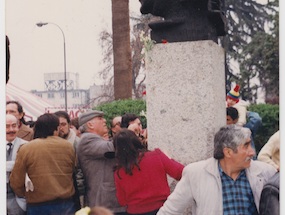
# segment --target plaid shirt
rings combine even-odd
[[[224,173],[219,163],[219,170],[221,178],[223,194],[223,215],[258,215],[257,209],[254,200],[253,194],[248,180],[247,179],[245,170],[243,170],[235,181],[230,177]]]

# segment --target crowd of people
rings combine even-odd
[[[83,113],[77,118],[71,119],[65,111],[58,111],[54,113],[45,113],[39,116],[32,129],[25,123],[23,106],[17,101],[7,101],[6,106],[6,142],[7,146],[6,159],[7,205],[7,215],[57,215],[61,214],[68,215],[168,215],[181,214],[190,209],[193,215],[267,214],[278,214],[279,208],[279,193],[269,198],[274,190],[279,191],[279,150],[280,140],[278,131],[267,142],[257,157],[253,140],[257,130],[261,123],[261,118],[258,113],[241,110],[247,122],[238,122],[241,115],[236,107],[239,102],[239,96],[236,88],[227,95],[227,108],[226,125],[217,131],[213,143],[214,147],[213,158],[192,163],[186,166],[169,157],[160,149],[149,150],[147,136],[147,129],[143,129],[139,116],[132,113],[127,113],[121,116],[113,116],[109,129],[103,112],[94,110]],[[170,192],[168,176],[178,181],[174,191]],[[229,101],[232,97],[235,103]]]

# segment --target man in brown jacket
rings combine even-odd
[[[27,141],[29,141],[33,139],[33,131],[29,126],[25,125],[24,114],[25,116],[22,105],[17,101],[7,101],[6,104],[6,114],[11,114],[15,116],[18,119],[19,129],[17,136],[18,137]]]
[[[14,192],[21,197],[25,196],[27,203],[27,214],[31,215],[42,214],[40,215],[51,214],[61,214],[70,215],[75,213],[74,204],[72,197],[75,191],[72,176],[75,166],[75,153],[72,145],[68,141],[63,139],[58,136],[59,132],[59,120],[57,116],[53,114],[46,113],[39,117],[35,124],[35,131],[34,135],[35,139],[24,145],[19,149],[14,167],[10,177],[10,184]],[[29,175],[34,187],[34,191],[25,191],[25,177],[26,173]]]

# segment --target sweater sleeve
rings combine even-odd
[[[167,156],[159,149],[155,149],[155,151],[156,151],[160,154],[160,158],[162,162],[166,172],[168,175],[177,180],[180,180],[182,176],[182,172],[184,167],[185,166],[178,162],[173,159],[172,159]]]
[[[238,111],[239,116],[238,118],[238,122],[236,124],[240,126],[244,126],[246,123],[246,116],[247,110],[246,106],[245,106],[241,104],[238,103],[232,107],[235,107]]]
[[[272,165],[273,166],[277,169],[279,169],[279,163],[274,162],[274,158],[275,160],[279,160],[274,157],[278,154],[279,154],[280,148],[279,150],[280,146],[279,132],[276,132],[273,136],[269,138],[268,142],[265,144],[261,150],[258,155],[258,160],[265,162]]]
[[[107,152],[114,152],[114,146],[112,142],[110,141],[105,140],[102,138],[96,135],[87,135],[89,136],[85,136],[84,139],[82,139],[79,145],[78,153],[82,153],[83,150],[84,152],[84,154],[94,159],[103,158],[104,158],[104,154]]]
[[[12,188],[16,195],[20,197],[24,197],[25,193],[25,180],[26,170],[24,158],[24,153],[22,149],[24,147],[21,147],[18,152],[16,159],[15,164],[10,176],[10,184]]]

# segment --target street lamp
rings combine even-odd
[[[65,110],[67,113],[67,81],[66,66],[66,52],[65,37],[63,30],[56,24],[54,23],[48,22],[42,23],[44,22],[40,22],[36,24],[39,27],[41,27],[48,24],[52,24],[58,27],[62,33],[63,37],[64,47],[64,78],[65,94],[64,92],[65,96]]]

